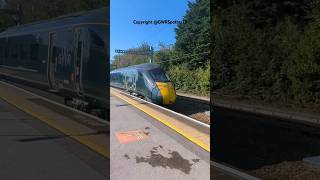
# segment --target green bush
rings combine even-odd
[[[242,95],[260,98],[261,100],[273,101],[294,102],[301,105],[310,104],[320,104],[320,10],[314,11],[309,15],[310,21],[303,26],[299,25],[291,17],[286,17],[273,26],[257,27],[251,22],[242,17],[240,13],[233,7],[214,16],[214,27],[213,25],[214,43],[212,69],[213,90],[229,94]]]
[[[210,66],[208,66],[204,69],[205,68],[198,68],[194,70],[190,70],[186,67],[183,65],[178,65],[170,67],[168,73],[169,75],[174,84],[177,91],[180,91],[185,93],[189,93],[201,95],[208,95],[210,90]]]

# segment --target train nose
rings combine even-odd
[[[156,84],[159,89],[162,96],[163,102],[163,104],[167,105],[172,104],[176,101],[176,93],[173,85],[172,82],[156,82]]]

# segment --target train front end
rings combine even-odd
[[[176,99],[176,92],[174,86],[174,85],[167,75],[166,74],[161,68],[157,68],[155,69],[149,70],[148,73],[153,81],[154,81],[156,87],[152,92],[152,101],[158,103],[156,104],[169,105],[175,103]]]

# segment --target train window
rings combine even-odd
[[[117,82],[118,80],[117,79],[117,75],[118,77],[117,73],[114,73],[110,74],[110,81],[113,82]]]
[[[153,88],[154,86],[154,84],[150,81],[150,77],[149,79],[148,76],[143,72],[138,71],[138,75],[136,83],[137,90],[141,92],[142,93],[146,91],[146,87],[148,87]]]
[[[144,77],[142,73],[140,72],[138,72],[138,79],[137,80],[140,85],[142,82],[144,82]]]
[[[38,44],[33,44],[31,45],[30,54],[30,60],[34,61],[38,60],[38,56],[39,46]]]
[[[170,81],[169,77],[166,75],[164,71],[159,68],[155,69],[153,69],[148,71],[152,79],[156,82],[166,82]]]

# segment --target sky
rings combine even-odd
[[[110,60],[112,60],[115,54],[116,56],[115,49],[122,49],[124,50],[137,47],[143,42],[145,42],[157,49],[160,42],[166,45],[171,45],[175,43],[175,34],[174,30],[177,25],[175,24],[163,24],[159,25],[149,24],[134,24],[134,21],[155,20],[169,20],[173,21],[176,20],[181,21],[186,13],[188,6],[188,0],[119,0],[111,0],[110,9]],[[194,2],[193,0],[189,2]]]

